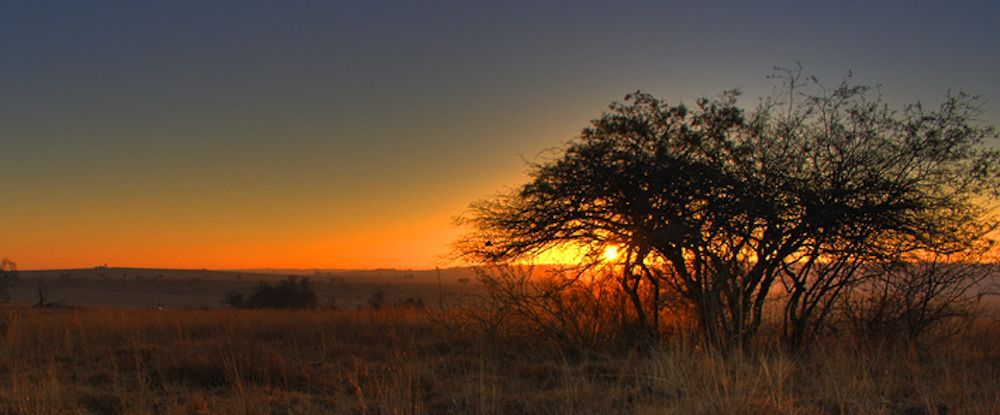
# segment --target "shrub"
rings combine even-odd
[[[973,314],[979,302],[978,289],[986,281],[1000,273],[1000,262],[988,256],[988,245],[977,252],[962,252],[946,255],[926,255],[922,258],[896,261],[886,264],[867,281],[852,288],[841,304],[841,316],[848,328],[867,338],[876,338],[886,342],[901,341],[911,343],[922,339],[926,340],[939,341],[946,338],[939,328],[958,329],[962,324],[943,324],[949,321]]]
[[[233,290],[226,295],[221,302],[233,308],[245,308],[246,304],[246,300],[245,295],[241,292],[237,290]]]
[[[0,262],[0,301],[4,302],[9,301],[13,286],[17,279],[17,269],[15,263],[4,257]]]
[[[373,309],[380,309],[385,301],[385,292],[381,288],[377,288],[371,295],[367,301],[368,305]]]
[[[317,296],[308,278],[289,277],[274,285],[262,283],[252,289],[248,297],[237,291],[230,292],[221,302],[235,308],[261,308],[280,309],[311,308],[317,305]]]

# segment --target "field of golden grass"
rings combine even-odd
[[[847,338],[829,338],[803,355],[791,355],[764,344],[745,355],[723,358],[703,350],[683,335],[669,340],[661,347],[649,352],[601,352],[569,356],[531,336],[487,336],[466,320],[428,309],[381,309],[274,311],[258,310],[192,309],[138,310],[103,308],[51,309],[5,308],[0,326],[0,414],[499,414],[756,414],[760,413],[931,414],[1000,414],[1000,329],[994,320],[979,321],[949,340],[922,348],[888,348]]]

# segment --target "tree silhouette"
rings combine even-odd
[[[657,337],[664,295],[672,291],[691,304],[707,343],[727,351],[749,342],[762,322],[765,301],[776,285],[785,287],[784,337],[791,346],[801,346],[824,320],[846,287],[862,278],[872,261],[887,261],[911,251],[948,252],[962,250],[995,226],[979,196],[998,194],[1000,155],[983,144],[997,138],[992,128],[974,125],[978,100],[965,94],[950,95],[938,110],[926,111],[918,104],[893,113],[872,89],[843,82],[835,88],[825,89],[814,79],[802,81],[798,71],[782,71],[784,92],[749,112],[737,106],[737,91],[726,92],[716,99],[699,99],[694,107],[671,105],[640,91],[615,104],[553,158],[531,165],[529,183],[495,198],[475,202],[460,220],[471,230],[456,245],[465,258],[490,265],[526,260],[554,247],[574,245],[586,253],[582,269],[613,268],[619,288],[628,296],[634,321],[651,338]],[[608,245],[620,246],[621,257],[613,264],[602,263],[601,254]]]
[[[12,261],[4,257],[0,262],[0,301],[5,302],[9,301],[14,284],[17,280],[17,276],[18,274],[16,264]]]

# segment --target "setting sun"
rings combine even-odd
[[[610,246],[604,249],[603,256],[604,261],[612,261],[617,260],[620,254],[618,246]]]

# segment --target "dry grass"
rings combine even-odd
[[[7,309],[0,351],[0,413],[21,414],[437,414],[441,413],[502,414],[718,413],[725,414],[787,413],[985,414],[1000,413],[1000,352],[995,350],[998,328],[982,324],[947,342],[927,349],[892,349],[863,344],[850,339],[831,339],[804,355],[791,356],[764,345],[749,355],[724,359],[677,340],[656,351],[642,354],[610,353],[568,358],[535,339],[518,336],[483,337],[474,326],[436,324],[424,311],[409,309],[331,311],[135,310],[105,309],[47,310]]]

